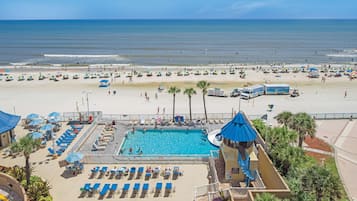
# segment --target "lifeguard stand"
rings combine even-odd
[[[224,157],[223,158],[225,165],[224,172],[225,170],[225,179],[232,183],[236,183],[241,184],[241,182],[245,182],[245,186],[249,186],[251,181],[255,180],[256,175],[256,171],[258,168],[258,159],[256,155],[253,150],[254,142],[257,136],[256,131],[252,127],[249,121],[243,112],[239,112],[236,116],[221,129],[221,134],[223,137],[223,142],[220,148],[220,157]]]

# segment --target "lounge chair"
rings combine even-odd
[[[57,154],[59,156],[64,152],[60,149],[61,150],[56,150],[56,152],[51,148],[48,148],[48,150],[50,154],[50,155],[54,155]]]
[[[109,195],[111,198],[116,191],[118,186],[118,184],[112,184],[109,190],[110,192],[109,191]]]
[[[103,166],[100,170],[100,174],[99,177],[102,178],[107,172],[108,171],[108,167],[107,166]]]
[[[92,149],[93,151],[104,150],[106,149],[106,146],[99,146],[94,143],[93,142]]]
[[[172,183],[170,182],[168,183],[166,183],[165,188],[165,195],[163,196],[168,197],[169,196],[172,190]]]
[[[170,175],[171,175],[171,171],[168,169],[167,168],[164,172],[163,177],[164,175],[164,179],[169,179]]]
[[[149,184],[148,183],[144,183],[142,187],[142,192],[140,197],[143,198],[145,197],[147,193],[149,188]]]
[[[91,168],[91,173],[92,173],[91,177],[94,177],[99,171],[100,167],[98,166],[96,167],[92,169]]]
[[[220,123],[219,120],[215,119],[214,122],[215,124],[219,124]]]
[[[91,190],[93,193],[98,192],[99,186],[100,188],[100,183],[95,183],[91,189]]]
[[[101,196],[99,197],[104,197],[107,193],[110,187],[110,184],[104,184],[103,188],[102,189],[99,194]]]
[[[222,119],[219,120],[221,124],[224,124],[226,122]]]
[[[139,167],[138,169],[137,178],[136,176],[137,179],[141,178],[142,175],[144,171],[144,167]]]
[[[162,187],[162,182],[157,182],[155,188],[155,192],[154,197],[158,197],[161,193]]]
[[[134,196],[135,198],[140,189],[140,183],[135,183],[133,188],[132,197],[131,195],[132,199]]]
[[[179,168],[180,167],[176,166],[173,168],[173,180],[176,180],[178,177],[179,176],[183,175],[182,174],[182,173]]]
[[[125,183],[122,189],[122,192],[120,197],[123,198],[126,196],[130,188],[130,184],[129,183]]]
[[[91,188],[90,185],[92,184],[89,183],[87,183],[79,190],[89,192]]]
[[[145,173],[145,180],[149,180],[152,174],[150,172],[146,172],[148,173]]]
[[[140,121],[140,125],[145,125],[145,119],[141,119]]]
[[[135,174],[136,172],[136,167],[131,167],[129,172],[129,176],[132,178]]]

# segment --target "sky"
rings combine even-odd
[[[0,0],[0,20],[15,19],[327,19],[357,19],[357,0]]]

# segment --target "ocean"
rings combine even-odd
[[[45,20],[35,21],[28,20],[24,21],[0,21],[0,65],[19,64],[39,65],[54,64],[116,64],[125,63],[143,65],[186,65],[240,63],[261,64],[284,63],[343,63],[357,60],[357,20]]]

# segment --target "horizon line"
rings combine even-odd
[[[45,19],[39,18],[25,18],[23,19],[0,19],[0,21],[60,21],[64,20],[73,21],[80,21],[93,20],[102,21],[119,20],[117,21],[124,20],[133,20],[131,21],[140,20],[164,20],[162,21],[168,20],[166,21],[173,20],[198,20],[202,21],[207,20],[223,20],[221,21],[228,20],[233,20],[231,21],[240,20],[291,20],[357,20],[357,18],[49,18]]]

